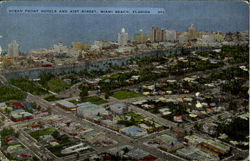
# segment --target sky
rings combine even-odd
[[[153,2],[149,1],[100,1],[96,2],[92,1],[73,1],[69,2],[65,1],[41,1],[37,2],[31,1],[10,1],[0,4],[0,38],[0,46],[6,51],[9,43],[11,43],[15,39],[20,46],[20,52],[26,52],[32,49],[47,48],[52,48],[54,44],[61,42],[69,47],[71,46],[72,41],[78,41],[93,44],[94,40],[102,40],[117,41],[117,35],[123,26],[129,34],[129,39],[133,39],[134,34],[139,32],[141,27],[145,33],[149,33],[152,26],[156,26],[167,29],[174,30],[181,32],[186,31],[188,27],[192,24],[196,27],[197,31],[207,31],[234,32],[248,30],[249,17],[248,16],[248,4],[241,1],[184,1],[157,1]],[[62,15],[54,14],[11,14],[7,12],[7,8],[12,6],[53,7],[106,7],[125,8],[138,7],[161,8],[165,8],[165,13],[160,15],[70,15],[66,14]]]

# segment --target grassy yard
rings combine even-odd
[[[15,79],[11,79],[7,80],[10,81],[8,82],[15,86],[23,90],[24,91],[28,92],[34,95],[41,95],[48,94],[48,92],[41,88],[37,86],[31,81],[26,78],[24,78],[20,77],[20,78]]]
[[[79,104],[80,102],[76,100],[70,100],[68,101],[74,104]]]
[[[37,140],[39,140],[39,137],[45,135],[51,135],[57,130],[50,128],[46,128],[48,129],[39,130],[29,133],[31,136]]]
[[[138,97],[142,97],[143,95],[140,94],[132,91],[126,90],[122,90],[114,92],[111,96],[120,100],[125,99]]]
[[[51,79],[49,82],[53,84],[62,88],[66,89],[71,88],[69,87],[71,86],[66,83],[62,81],[60,81],[56,79]]]
[[[107,101],[100,98],[96,96],[92,96],[90,97],[86,97],[81,100],[84,102],[89,102],[99,105],[100,104],[107,103]]]
[[[3,102],[13,100],[21,100],[25,99],[26,96],[25,96],[24,92],[15,88],[9,87],[11,86],[6,86],[0,85],[0,102]]]
[[[66,89],[70,88],[70,85],[64,82],[54,78],[51,79],[45,83],[43,84],[40,83],[40,85],[49,90],[50,91],[55,92],[53,93],[58,93],[64,91]]]
[[[130,112],[126,114],[126,116],[130,116],[132,118],[129,120],[121,120],[117,123],[122,124],[126,126],[138,125],[143,122],[145,118],[142,116],[138,114],[131,112]]]

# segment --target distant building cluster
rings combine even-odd
[[[249,32],[245,31],[232,33],[212,32],[214,31],[206,32],[202,32],[198,31],[193,24],[183,32],[178,32],[175,30],[153,26],[148,32],[141,29],[133,35],[133,40],[129,40],[129,34],[124,27],[121,28],[121,32],[117,34],[117,41],[114,42],[105,40],[96,40],[93,44],[89,44],[82,42],[73,41],[70,48],[61,42],[54,44],[52,48],[48,49],[33,49],[27,52],[27,55],[21,55],[19,49],[19,45],[15,40],[8,45],[8,51],[6,57],[0,63],[4,69],[18,69],[40,67],[59,67],[64,65],[69,66],[74,66],[83,62],[88,63],[96,59],[104,60],[108,58],[118,58],[127,55],[134,55],[140,53],[148,52],[156,50],[166,50],[174,48],[210,47],[220,47],[224,45],[228,45],[230,46],[235,45],[248,44],[249,38]],[[0,55],[2,50],[0,46]]]

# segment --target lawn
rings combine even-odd
[[[4,86],[0,85],[0,102],[4,102],[12,100],[21,100],[25,99],[26,96],[25,96],[24,92],[15,88],[13,88],[9,86]]]
[[[46,128],[48,129],[39,130],[29,133],[31,136],[37,140],[39,140],[39,137],[45,135],[51,135],[57,130],[50,128]]]
[[[66,83],[62,81],[60,81],[56,79],[51,79],[49,82],[57,86],[59,86],[65,89],[71,88],[69,87],[71,86]]]
[[[24,78],[21,77],[16,79],[11,79],[7,80],[10,81],[8,82],[15,86],[23,90],[24,91],[28,92],[34,95],[43,95],[48,94],[48,92],[41,88],[35,85],[32,81],[28,80],[28,78]]]
[[[100,104],[107,103],[107,101],[100,98],[96,96],[92,96],[90,97],[86,97],[81,100],[84,102],[91,102],[91,103],[99,105]]]
[[[43,84],[40,82],[39,82],[41,85],[42,86],[50,91],[55,92],[53,93],[58,93],[64,91],[66,89],[71,88],[69,87],[71,86],[66,83],[57,79],[53,78],[51,78],[51,79],[47,81]]]
[[[74,104],[76,104],[81,103],[79,101],[75,100],[70,100],[68,101]]]
[[[140,94],[132,91],[126,90],[122,90],[114,92],[111,96],[120,100],[125,99],[138,97],[142,97],[143,95]]]
[[[126,126],[138,125],[144,121],[142,120],[146,119],[142,116],[138,114],[131,112],[130,112],[125,115],[127,116],[131,116],[131,119],[129,120],[121,120],[117,122],[120,124],[122,124]]]
[[[49,82],[47,84],[47,89],[55,93],[58,93],[63,91],[63,88],[61,88]]]

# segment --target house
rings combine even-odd
[[[23,149],[23,148],[21,144],[14,144],[16,145],[12,145],[8,146],[7,151],[9,153],[14,153],[12,152],[17,151]]]
[[[6,142],[10,145],[17,144],[18,142],[17,138],[13,136],[11,136],[9,135],[5,137]]]
[[[91,86],[97,86],[99,82],[100,81],[94,80],[86,80],[87,84]]]
[[[139,127],[146,130],[150,130],[154,128],[152,127],[147,125],[143,123],[138,125],[140,126]]]
[[[169,108],[161,108],[163,109],[159,109],[159,111],[162,115],[166,116],[164,115],[168,115],[172,113]]]
[[[135,105],[141,105],[147,102],[147,100],[138,100],[140,101],[136,101],[131,104]]]
[[[72,103],[65,100],[58,100],[60,101],[56,101],[56,105],[68,111],[75,111],[77,107],[76,105]]]
[[[183,122],[182,117],[183,116],[174,116],[173,120],[176,122]]]
[[[147,85],[149,86],[145,85],[143,87],[144,89],[153,90],[155,89],[155,85]]]
[[[20,102],[12,102],[12,104],[11,102],[12,106],[20,108],[23,108],[25,106]]]
[[[1,102],[3,103],[0,103],[0,109],[1,109],[5,110],[3,109],[7,108],[7,106],[5,102]]]
[[[147,134],[147,131],[143,129],[136,126],[129,126],[131,127],[127,127],[120,130],[118,131],[120,132],[133,137],[137,137],[142,136]]]

